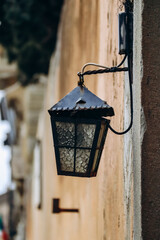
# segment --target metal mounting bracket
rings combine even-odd
[[[74,213],[72,212],[78,213],[79,211],[79,209],[70,209],[60,208],[59,204],[60,206],[60,199],[56,198],[54,198],[53,201],[53,208],[52,212],[55,213],[67,212],[71,212]]]
[[[128,54],[128,53],[132,52],[133,48],[133,13],[128,13],[124,12],[119,14],[119,53],[120,55],[124,54]]]

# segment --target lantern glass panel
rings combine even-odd
[[[98,148],[100,148],[102,141],[103,136],[106,128],[106,121],[105,123],[102,119],[101,124],[101,126],[99,135],[97,145]]]
[[[75,141],[75,127],[74,123],[60,122],[56,122],[56,126],[58,139],[58,145],[63,146],[67,146],[74,147]]]
[[[86,173],[87,171],[87,169],[90,157],[91,150],[81,149],[76,149],[76,162],[75,171],[77,172]]]
[[[108,127],[108,120],[104,119],[96,119],[68,118],[62,117],[64,118],[58,117],[60,118],[52,118],[52,126],[55,131],[54,138],[55,150],[57,165],[58,174],[63,175],[77,176],[86,177],[91,177],[96,176],[97,171],[103,147],[106,134]]]
[[[106,128],[106,122],[102,120],[101,122],[101,126],[99,135],[97,143],[97,147],[98,149],[96,150],[93,162],[92,168],[92,172],[94,172],[96,170],[97,166],[99,163],[100,158],[101,156],[103,144],[103,140],[105,140],[105,136],[106,136],[105,132]]]
[[[94,124],[78,124],[77,127],[77,147],[83,147],[88,148],[86,147],[91,148],[92,146],[95,133],[96,125]]]
[[[91,172],[94,172],[96,168],[97,164],[98,155],[99,153],[99,149],[95,151],[95,155],[94,158]]]
[[[61,169],[63,171],[68,171],[73,172],[74,170],[74,149],[70,148],[59,148],[60,159]]]

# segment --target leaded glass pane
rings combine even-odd
[[[104,135],[106,127],[106,123],[105,121],[101,121],[101,126],[98,139],[97,144],[97,148],[99,148],[103,147],[102,144],[103,144],[102,141],[103,137],[104,139]],[[99,161],[101,151],[98,149],[97,149],[95,153],[94,159],[93,161],[92,170],[90,171],[94,172],[97,167],[97,165]]]
[[[99,152],[99,149],[95,151],[95,154],[93,162],[92,169],[91,171],[94,172],[97,165],[98,156]]]
[[[75,171],[77,172],[86,173],[90,157],[91,150],[77,149],[76,150],[76,162]]]
[[[61,122],[56,122],[57,135],[58,139],[58,144],[61,146],[67,146],[74,147],[75,141],[75,125],[73,123]]]
[[[106,126],[106,122],[101,122],[101,126],[98,139],[97,145],[98,149],[101,145],[102,140],[105,130]]]
[[[61,166],[61,170],[64,171],[73,171],[74,169],[74,149],[68,148],[59,148],[60,160]]]
[[[96,125],[94,124],[78,124],[77,127],[77,147],[84,147],[88,148],[87,147],[91,148],[92,146],[95,133]]]

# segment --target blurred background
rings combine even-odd
[[[63,4],[63,0],[51,0],[43,1],[31,0],[27,1],[23,0],[6,0],[0,0],[0,239],[10,239],[21,240],[25,239],[26,233],[26,200],[25,196],[27,193],[27,181],[32,173],[33,150],[36,144],[36,134],[39,114],[43,106],[44,93],[46,84],[46,80],[49,68],[50,57],[54,51],[57,36],[57,32],[61,9]]]

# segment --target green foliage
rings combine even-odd
[[[11,62],[16,60],[18,64],[19,69],[21,73],[24,77],[19,79],[24,85],[30,82],[34,74],[39,73],[47,73],[49,64],[50,57],[55,47],[58,23],[63,0],[0,0],[0,19],[1,23],[0,30],[0,43],[6,48],[8,56],[9,61]]]

